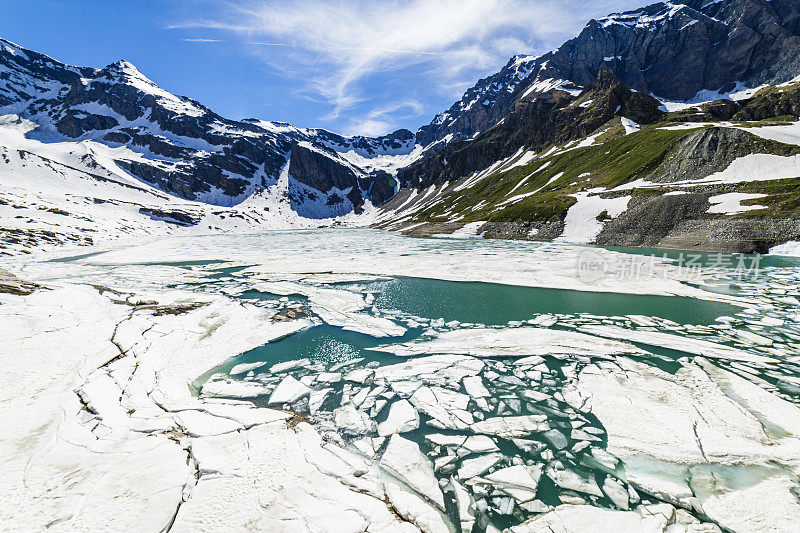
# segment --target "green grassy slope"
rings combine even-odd
[[[602,127],[594,145],[578,148],[535,159],[526,165],[488,175],[467,189],[449,192],[435,205],[416,214],[412,220],[416,222],[446,222],[457,218],[460,222],[487,221],[503,222],[512,221],[552,222],[563,219],[567,211],[576,201],[573,195],[581,191],[597,188],[610,189],[647,177],[657,169],[681,139],[699,130],[699,128],[674,130],[662,129],[669,120],[620,137],[618,119]],[[769,194],[777,213],[800,212],[800,175],[797,180],[741,184],[734,188],[743,192],[761,192]],[[751,135],[749,148],[752,153],[769,153],[779,155],[791,155],[800,153],[800,147],[788,145]],[[670,188],[633,189],[633,194],[662,194]]]

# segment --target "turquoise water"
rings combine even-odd
[[[679,297],[633,295],[522,287],[486,283],[456,282],[417,278],[398,278],[362,284],[339,284],[338,288],[365,291],[375,295],[374,305],[377,309],[419,318],[494,326],[507,324],[511,321],[525,321],[542,314],[617,316],[629,314],[659,317],[683,324],[711,324],[719,317],[735,314],[739,309],[729,304]],[[364,358],[365,362],[376,361],[381,364],[390,364],[402,360],[394,355],[369,350],[377,346],[409,341],[419,336],[423,328],[412,328],[402,337],[380,339],[367,335],[324,324],[309,328],[254,349],[231,359],[201,376],[195,383],[199,386],[214,373],[228,373],[233,366],[244,363],[266,362],[271,364],[305,358],[331,365],[355,358]],[[649,351],[665,359],[652,361],[664,369],[674,370],[674,360],[687,354],[649,347]],[[240,298],[260,300],[276,300],[278,296],[250,289],[242,293]],[[307,298],[300,296],[291,296],[292,305],[307,304]],[[235,272],[222,270],[211,275],[215,281]]]
[[[729,304],[679,297],[621,294],[510,286],[490,283],[455,282],[416,278],[399,278],[388,281],[377,282],[364,286],[367,291],[376,291],[375,305],[381,309],[395,309],[409,314],[431,319],[442,318],[447,322],[452,320],[490,325],[503,325],[511,321],[528,320],[539,314],[587,314],[607,316],[638,315],[655,316],[685,324],[711,324],[718,317],[738,312],[738,308]]]
[[[399,337],[379,339],[368,335],[324,324],[305,329],[283,338],[266,344],[231,359],[207,372],[195,381],[195,386],[200,386],[212,375],[218,373],[228,373],[235,365],[246,363],[267,362],[271,364],[299,359],[307,358],[314,362],[321,362],[329,366],[357,358],[365,358],[364,363],[375,361],[381,364],[392,364],[403,360],[394,355],[368,350],[379,345],[412,340],[418,336],[421,330],[412,328],[404,337]]]

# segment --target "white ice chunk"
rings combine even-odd
[[[304,359],[294,360],[273,364],[270,368],[270,373],[279,373],[287,371],[305,367],[310,365],[311,361],[305,357]]]
[[[547,355],[555,354],[582,355],[644,354],[644,351],[630,344],[575,332],[527,327],[502,329],[466,329],[442,332],[434,339],[378,347],[373,350],[389,352],[401,356],[414,356],[434,354],[461,354],[481,357]]]
[[[477,376],[470,376],[464,378],[462,381],[465,390],[468,395],[474,398],[480,398],[491,397],[490,393],[483,384],[481,377]]]
[[[433,419],[429,423],[438,427],[463,430],[469,428],[473,421],[472,415],[467,409],[470,397],[441,387],[423,387],[415,391],[410,400],[411,404]]]
[[[236,375],[245,373],[251,370],[254,370],[262,367],[267,364],[263,362],[257,362],[255,363],[245,363],[239,364],[233,367],[230,372],[231,375]]]
[[[529,466],[516,465],[506,468],[500,469],[484,477],[498,488],[519,502],[526,502],[535,498],[539,480],[541,475],[541,467],[537,466]]]
[[[468,458],[463,460],[457,474],[459,478],[463,480],[472,478],[481,475],[503,460],[504,456],[499,453],[494,453]]]
[[[444,510],[444,500],[436,478],[429,460],[423,455],[416,443],[394,433],[390,439],[381,459],[380,463],[410,487],[436,504]]]
[[[417,410],[407,400],[403,399],[391,404],[388,416],[386,420],[378,425],[378,432],[379,436],[388,436],[397,433],[404,433],[416,429],[419,425],[420,420]]]
[[[498,417],[488,418],[482,421],[476,422],[470,426],[471,431],[478,434],[493,435],[505,438],[522,438],[527,436],[532,433],[545,431],[549,429],[546,415],[524,415],[522,416]]]
[[[310,395],[311,389],[291,376],[286,376],[278,385],[270,396],[269,405],[278,405],[291,404],[305,396]]]

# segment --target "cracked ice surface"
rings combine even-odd
[[[395,247],[393,239],[354,257],[363,242],[350,242],[339,253],[312,232],[309,236],[291,258],[281,236],[262,258],[246,246],[218,255],[235,259],[224,264],[174,263],[181,259],[210,259],[223,248],[220,241],[170,241],[176,255],[168,257],[160,244],[63,263],[29,263],[20,269],[48,288],[24,297],[0,295],[2,332],[0,384],[0,448],[7,470],[0,483],[0,521],[11,530],[163,531],[471,531],[645,531],[789,531],[800,520],[797,482],[800,451],[800,315],[797,302],[799,268],[767,269],[761,279],[743,283],[735,301],[747,305],[710,324],[684,324],[649,315],[598,316],[582,313],[527,316],[496,327],[408,315],[401,309],[380,309],[363,285],[399,273],[470,279],[473,273],[456,268],[459,261],[496,273],[497,281],[561,286],[570,276],[556,271],[548,278],[544,264],[508,266],[518,247],[459,244],[428,250],[423,239]],[[255,361],[245,355],[262,346],[278,346],[323,325],[371,338],[366,350],[331,359],[303,353]],[[668,284],[617,286],[618,292],[701,293],[672,278]],[[577,256],[573,248],[555,247],[543,252],[557,271]],[[134,254],[142,264],[112,264]],[[602,291],[616,287],[609,279],[600,283]],[[180,310],[180,305],[195,302],[205,305]],[[172,264],[146,264],[166,258]],[[323,270],[327,253],[333,266]]]
[[[644,364],[622,359],[613,364],[583,368],[574,387],[564,392],[567,401],[598,417],[608,433],[607,451],[624,461],[628,480],[649,492],[667,494],[683,505],[698,507],[722,525],[737,531],[756,531],[767,527],[789,532],[800,519],[800,505],[794,480],[800,472],[800,409],[752,384],[701,359],[686,365],[672,375]]]
[[[412,239],[395,234],[373,230],[348,230],[269,232],[257,235],[215,235],[161,239],[137,246],[132,246],[86,258],[81,262],[92,265],[120,265],[141,262],[173,262],[227,259],[252,266],[249,272],[264,274],[309,274],[410,276],[457,281],[480,281],[514,285],[639,294],[682,295],[706,299],[730,299],[721,295],[699,290],[683,283],[682,271],[660,260],[653,263],[649,257],[628,255],[600,249],[592,249],[592,259],[602,259],[609,268],[607,274],[587,284],[579,279],[580,259],[587,249],[576,246],[485,240],[465,243],[455,240],[427,239]],[[655,276],[644,279],[620,279],[613,273],[621,264],[627,268],[654,269]],[[303,240],[303,246],[298,248],[298,239]]]
[[[385,346],[378,349],[402,356],[415,356],[429,354],[467,354],[481,357],[551,355],[593,355],[642,354],[647,353],[631,344],[610,340],[600,339],[596,336],[585,335],[580,333],[539,328],[530,328],[500,329],[468,329],[445,332],[431,340]]]
[[[4,297],[0,306],[4,328],[1,413],[4,428],[0,440],[6,474],[0,488],[4,502],[0,522],[12,529],[31,530],[149,531],[176,530],[228,531],[251,528],[273,531],[330,530],[330,523],[344,524],[342,531],[409,531],[386,506],[382,481],[363,460],[331,444],[324,443],[312,427],[303,422],[291,429],[285,423],[290,414],[255,407],[249,402],[201,400],[189,394],[189,380],[229,356],[307,326],[306,320],[272,323],[262,310],[223,299],[212,300],[207,307],[182,315],[157,317],[131,311],[90,287],[67,285],[36,293],[27,299]]]

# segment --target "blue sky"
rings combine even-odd
[[[284,121],[303,127],[322,127],[343,133],[377,135],[402,127],[414,130],[448,107],[478,79],[499,70],[513,54],[542,54],[578,33],[588,19],[648,3],[643,0],[388,0],[384,1],[262,0],[0,0],[0,36],[70,64],[100,67],[122,58],[131,61],[147,76],[167,90],[194,98],[224,116],[236,119],[248,117]]]

